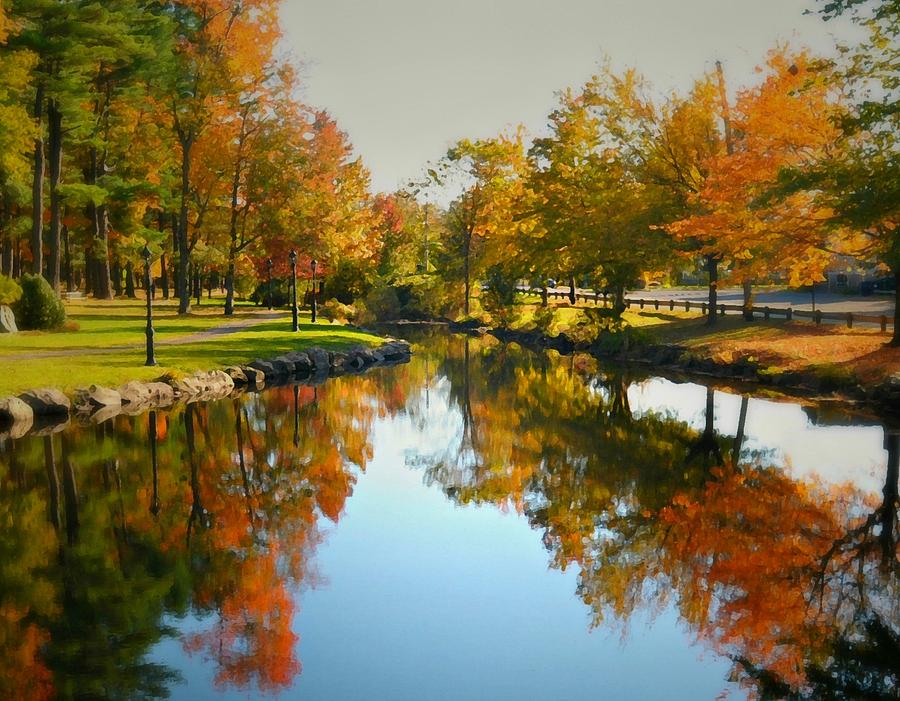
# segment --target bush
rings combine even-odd
[[[516,306],[516,277],[506,275],[499,266],[493,266],[487,272],[484,290],[480,298],[483,309],[488,312],[497,325],[503,327],[509,327],[513,325],[519,316],[519,310]]]
[[[461,308],[463,295],[462,284],[450,283],[435,275],[417,275],[405,278],[402,283],[392,285],[384,284],[373,287],[361,302],[357,304],[359,321],[363,323],[401,319],[416,320],[425,320],[457,316]]]
[[[11,305],[18,301],[22,295],[22,287],[14,280],[6,276],[0,275],[0,305]]]
[[[356,300],[364,297],[372,288],[373,265],[358,262],[345,260],[338,263],[336,267],[327,278],[326,288],[328,296],[345,305],[350,305]]]
[[[21,280],[22,294],[14,309],[18,326],[23,330],[46,329],[56,329],[63,325],[66,319],[65,309],[62,301],[53,290],[50,285],[41,275],[24,274]]]
[[[357,315],[357,311],[353,305],[347,305],[342,303],[336,299],[328,299],[321,308],[321,315],[325,318],[331,321],[355,323]]]
[[[290,293],[290,285],[288,280],[273,279],[271,283],[272,287],[272,295],[271,302],[274,307],[281,307],[288,306],[291,300]],[[268,289],[268,280],[258,285],[250,297],[251,301],[258,306],[269,304]],[[298,304],[300,300],[301,293],[298,288]]]

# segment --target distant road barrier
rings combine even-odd
[[[886,315],[869,315],[850,312],[832,312],[796,310],[789,308],[762,306],[752,306],[751,310],[754,316],[761,315],[765,320],[781,317],[788,321],[797,318],[810,319],[817,324],[824,322],[844,322],[849,329],[858,323],[879,325],[882,332],[886,333],[888,328],[893,326],[893,318]],[[626,297],[625,304],[628,309],[636,305],[642,310],[648,307],[658,310],[667,308],[670,312],[683,308],[684,312],[699,311],[703,315],[708,315],[708,302],[686,300],[682,301],[656,299],[650,300],[638,298]],[[588,292],[580,291],[575,294],[576,302],[580,301],[610,308],[613,302],[607,294],[600,292]],[[730,312],[743,314],[745,309],[742,304],[719,304],[715,306],[720,316]],[[547,290],[547,298],[569,299],[572,295],[568,292]],[[543,295],[544,291],[539,288],[518,288],[519,292]]]

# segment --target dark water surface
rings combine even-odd
[[[845,415],[605,369],[587,358],[546,356],[491,342],[436,334],[416,339],[412,363],[312,386],[286,387],[224,401],[0,442],[0,699],[178,699],[594,699],[897,698],[900,693],[900,615],[897,502],[899,432]]]

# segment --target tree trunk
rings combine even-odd
[[[464,313],[467,317],[470,312],[470,264],[471,242],[471,233],[467,232],[465,237],[464,254],[464,283],[465,287],[464,294]]]
[[[84,292],[85,296],[92,295],[94,288],[93,268],[94,264],[93,257],[91,253],[86,251],[84,266]]]
[[[165,300],[169,299],[169,288],[168,265],[165,243],[163,249],[160,259],[160,285],[162,293],[162,298]],[[158,218],[158,227],[161,234],[165,229],[165,215],[160,211]]]
[[[225,316],[231,316],[234,314],[234,288],[235,264],[233,260],[229,260],[225,280],[226,295],[225,304]]]
[[[111,268],[111,282],[116,296],[123,296],[122,279],[122,269],[119,261],[115,260]]]
[[[709,276],[708,309],[708,314],[706,324],[710,326],[716,325],[717,321],[717,297],[718,275],[718,258],[714,255],[706,255],[706,265]]]
[[[48,105],[48,132],[50,191],[50,231],[49,240],[50,254],[47,278],[54,290],[59,293],[60,285],[61,257],[61,218],[62,200],[59,190],[61,175],[63,148],[62,113],[56,100],[49,100]]]
[[[548,307],[549,303],[549,298],[547,285],[544,284],[541,291],[541,307]]]
[[[747,280],[742,283],[743,291],[743,317],[745,321],[753,321],[754,319],[752,308],[753,304],[752,281]]]
[[[569,279],[569,296],[570,304],[574,306],[577,302],[576,291],[576,286],[575,277],[571,276]]]
[[[199,265],[195,265],[192,277],[193,294],[196,300],[197,305],[199,306],[201,302],[202,291],[201,272]]]
[[[178,314],[188,314],[191,310],[190,278],[188,273],[189,259],[189,250],[188,229],[189,225],[188,210],[190,194],[191,151],[193,143],[193,137],[189,136],[181,139],[182,152],[181,199],[177,237],[178,258],[177,263],[178,268],[177,293],[179,300]]]
[[[127,261],[125,268],[125,295],[129,298],[136,299],[135,286],[134,265],[132,261]]]
[[[2,254],[2,265],[0,265],[0,273],[8,277],[13,277],[13,248],[11,239],[8,237],[3,241]]]
[[[32,264],[32,273],[40,276],[43,272],[43,185],[45,165],[42,117],[43,113],[44,93],[44,86],[39,83],[36,89],[34,109],[34,118],[39,132],[35,139],[33,161],[34,161],[32,191],[32,231],[31,242]]]
[[[63,225],[62,229],[62,233],[64,252],[64,275],[66,286],[66,292],[69,293],[73,292],[73,281],[71,255],[70,239],[68,226]]]
[[[624,284],[618,283],[613,286],[613,307],[615,316],[620,317],[624,312],[626,308],[625,299],[625,288]]]

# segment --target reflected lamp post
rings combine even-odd
[[[141,254],[144,260],[145,276],[146,304],[146,359],[145,366],[156,366],[157,364],[155,357],[154,346],[154,338],[155,334],[152,323],[152,314],[151,273],[150,266],[151,252],[146,244],[142,250]]]
[[[272,276],[273,262],[271,258],[268,258],[266,262],[267,272],[268,276],[267,289],[267,305],[269,310],[272,310],[273,306],[272,301]]]
[[[291,267],[291,288],[292,310],[292,331],[297,332],[299,329],[296,282],[296,268],[297,254],[295,250],[291,250],[289,255]]]
[[[316,323],[317,313],[317,299],[318,295],[317,288],[317,260],[313,258],[311,262],[312,278],[313,282],[312,289],[311,314],[311,319],[312,323]]]

